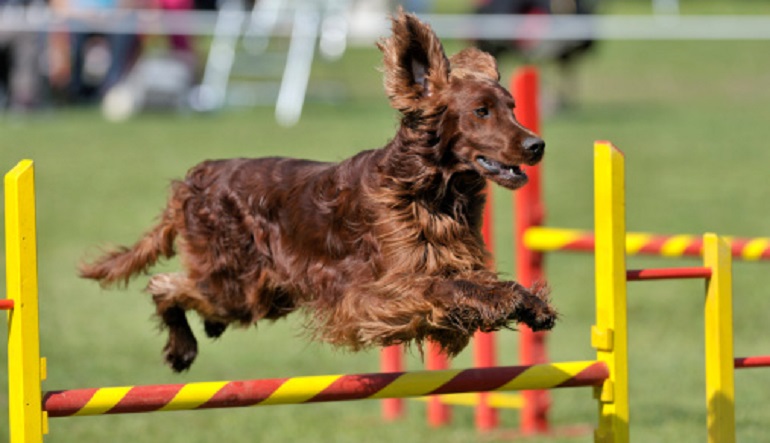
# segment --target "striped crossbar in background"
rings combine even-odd
[[[517,366],[450,370],[319,376],[239,381],[206,382],[183,384],[156,385],[66,390],[44,393],[43,408],[50,417],[78,416],[233,407],[375,399],[486,391],[505,391],[601,385],[608,377],[608,370],[605,364],[597,361],[581,361],[528,366]]]
[[[626,236],[626,250],[629,255],[643,254],[670,257],[693,256],[700,256],[703,245],[702,237],[691,235],[663,235],[644,233],[633,233],[629,232]],[[524,244],[533,250],[546,251],[566,250],[579,251],[594,251],[595,241],[593,232],[580,230],[543,227],[532,227],[524,234]],[[724,237],[729,241],[733,257],[739,259],[750,261],[770,260],[770,238],[763,237],[751,238]]]

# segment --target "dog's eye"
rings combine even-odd
[[[487,107],[480,107],[476,109],[475,108],[474,113],[475,115],[480,118],[486,118],[490,115],[489,111]]]

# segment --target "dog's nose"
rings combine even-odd
[[[530,154],[537,157],[542,156],[544,152],[545,146],[545,142],[541,138],[535,137],[528,137],[523,141],[522,146],[525,151]]]

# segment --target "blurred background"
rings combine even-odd
[[[133,243],[164,206],[169,182],[205,158],[283,155],[333,161],[385,144],[394,134],[399,120],[382,93],[381,56],[373,42],[388,33],[387,17],[398,5],[385,0],[258,0],[0,0],[0,169],[7,173],[20,159],[31,158],[36,164],[42,354],[49,360],[45,390],[378,371],[378,351],[349,354],[307,340],[300,316],[250,329],[229,331],[218,341],[200,340],[200,356],[190,372],[175,376],[163,365],[160,351],[166,338],[157,328],[143,277],[124,290],[105,291],[76,277],[76,263],[99,252],[99,245]],[[759,0],[614,0],[446,1],[414,0],[402,4],[431,23],[450,54],[475,43],[497,56],[504,85],[518,66],[537,65],[541,76],[542,136],[547,140],[544,186],[548,226],[589,229],[593,226],[592,141],[610,140],[626,153],[627,225],[630,231],[699,235],[706,231],[745,237],[770,236],[768,168],[770,159],[770,2]],[[265,442],[417,442],[510,441],[519,421],[516,411],[503,411],[501,430],[479,436],[473,428],[473,409],[455,407],[453,424],[439,430],[427,426],[424,403],[408,402],[407,418],[394,424],[381,421],[378,401],[50,420],[49,442],[181,442],[242,441]],[[693,280],[629,285],[631,432],[633,441],[697,442],[706,440],[703,347],[703,284]],[[555,361],[591,359],[590,328],[594,321],[593,257],[567,252],[547,255],[546,270],[562,318],[549,339],[549,355]],[[768,262],[741,262],[734,265],[735,356],[768,354],[770,300]],[[736,373],[736,416],[738,441],[766,442],[770,411],[765,406],[770,371],[757,369]],[[590,389],[552,391],[552,424],[557,428],[594,425],[597,411]],[[512,193],[494,188],[496,263],[501,275],[514,279]],[[499,334],[500,364],[517,364],[517,332]],[[631,258],[628,267],[698,265],[696,259]],[[521,441],[589,442],[592,434],[532,436]],[[7,387],[0,383],[0,436],[7,435]],[[422,367],[418,351],[407,354],[411,370]],[[468,350],[453,365],[471,366]],[[6,379],[5,353],[1,353],[0,378]],[[197,336],[203,328],[191,317]]]

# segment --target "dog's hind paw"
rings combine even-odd
[[[198,353],[198,348],[197,341],[188,326],[185,319],[184,325],[176,325],[169,327],[169,335],[168,340],[163,350],[163,357],[167,364],[176,372],[181,372],[189,369],[196,358]]]
[[[171,367],[173,371],[179,373],[188,370],[196,358],[197,356],[197,344],[194,344],[194,346],[181,349],[173,347],[166,346],[163,351],[164,360]]]
[[[228,324],[223,322],[204,320],[204,328],[206,335],[210,338],[217,338],[221,336],[228,326]]]

